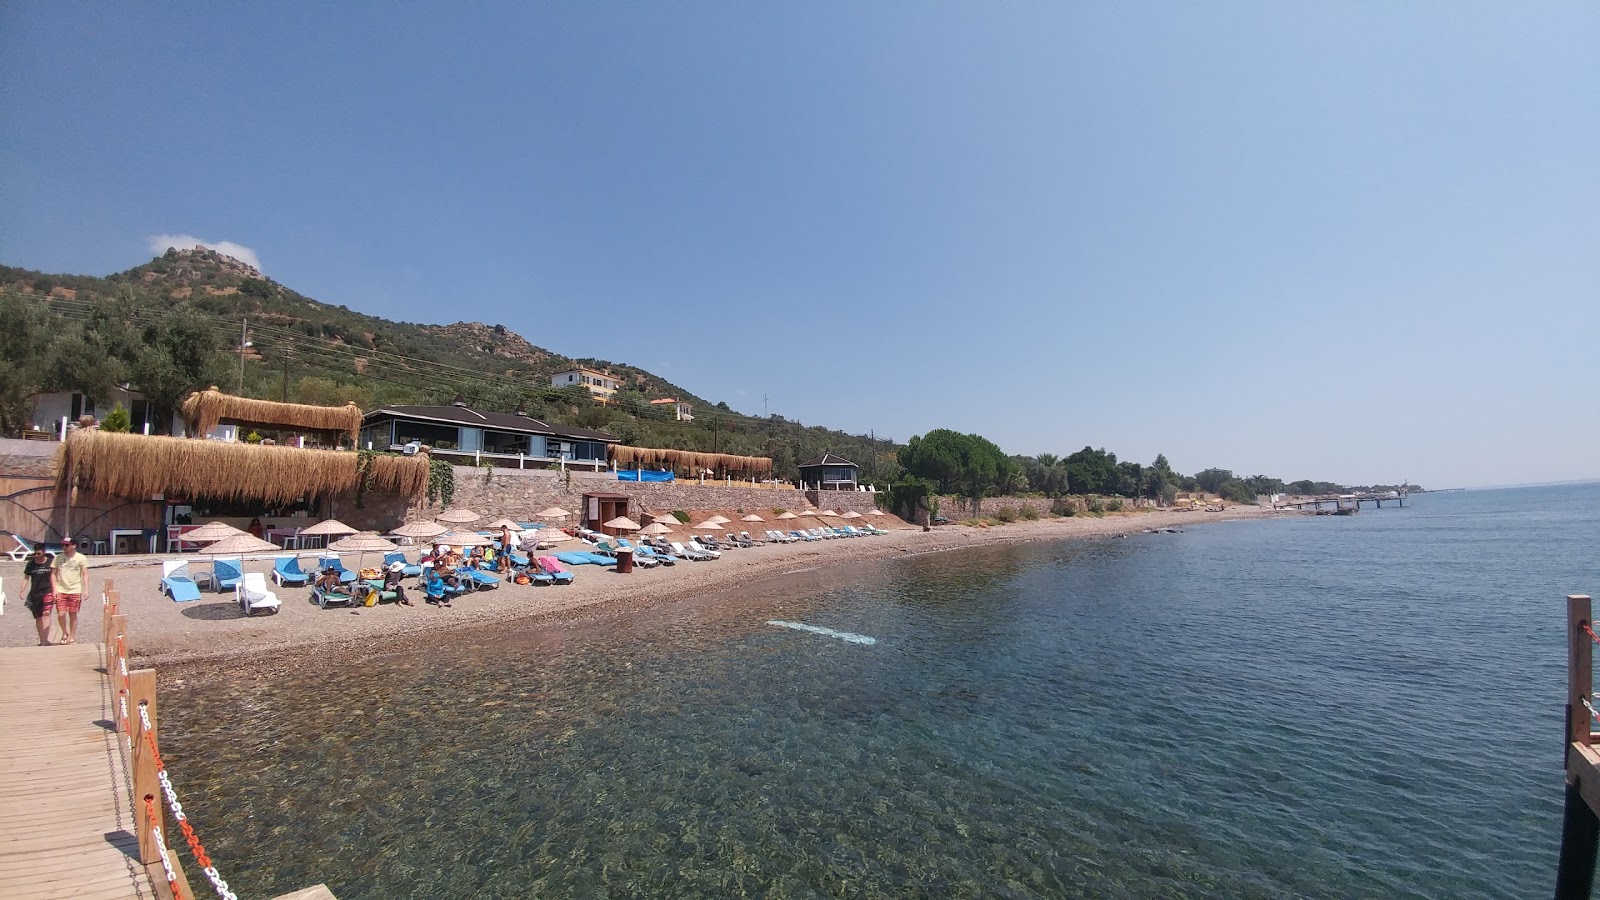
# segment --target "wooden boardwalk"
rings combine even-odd
[[[123,738],[111,730],[113,696],[102,670],[99,644],[81,643],[70,646],[0,648],[0,896],[10,900],[103,900],[160,897],[141,863],[130,799],[130,772],[116,742]],[[95,616],[86,614],[84,632],[93,630]]]

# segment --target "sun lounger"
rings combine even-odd
[[[547,556],[539,556],[535,561],[540,568],[553,579],[554,583],[560,585],[573,583],[575,577],[573,573],[565,569],[559,562],[557,557]]]
[[[337,555],[323,556],[319,561],[320,567],[324,569],[331,568],[337,571],[341,585],[351,585],[358,580],[357,573],[345,568]]]
[[[750,532],[747,531],[739,533],[738,537],[752,546],[763,546],[766,541],[752,537]]]
[[[25,562],[30,555],[34,552],[36,545],[14,534],[10,535],[15,546],[6,553],[15,562]],[[52,558],[60,553],[60,545],[44,544],[46,551]]]
[[[675,554],[681,557],[686,558],[692,561],[707,561],[717,558],[703,549],[698,549],[691,547],[687,547],[683,544],[678,542],[672,542],[671,546]]]
[[[656,563],[668,566],[675,565],[678,560],[674,555],[659,552],[642,540],[636,548],[624,539],[618,539],[617,543],[620,547],[634,550],[636,557],[642,560],[652,560]]]
[[[410,577],[420,577],[422,570],[420,565],[412,564],[408,564],[405,559],[403,552],[396,551],[394,552],[386,553],[383,560],[383,568],[386,569],[391,564],[395,562],[399,562],[403,565],[402,575]]]
[[[463,586],[470,586],[474,590],[488,590],[497,588],[500,584],[500,578],[481,570],[470,568],[465,568],[458,570]]]
[[[367,606],[372,606],[380,602],[387,602],[399,600],[399,592],[384,589],[384,581],[380,579],[363,579],[357,587],[357,594]]]
[[[713,559],[722,557],[721,551],[713,547],[709,546],[694,538],[691,538],[687,543],[688,548],[703,553],[707,554]]]
[[[218,593],[234,589],[240,582],[242,578],[242,559],[238,558],[226,559],[218,558],[213,560],[212,567],[212,579],[214,583],[214,588]]]
[[[810,542],[819,540],[821,539],[804,531],[796,530],[790,530],[789,535],[798,541],[803,541]]]
[[[267,585],[266,577],[260,573],[246,573],[235,587],[236,600],[247,617],[252,616],[259,612],[265,612],[269,614],[276,614],[280,606],[280,601]]]
[[[297,555],[280,555],[275,558],[272,576],[275,583],[279,586],[302,586],[309,583],[311,576],[300,569]]]
[[[187,602],[201,599],[200,590],[190,576],[187,562],[181,559],[162,562],[163,572],[160,582],[161,591],[175,602]]]
[[[338,589],[325,590],[314,587],[311,595],[319,607],[324,609],[331,605],[343,604],[350,605],[354,602],[353,592],[346,589],[342,586]]]

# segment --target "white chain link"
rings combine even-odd
[[[119,701],[121,709],[122,723],[124,730],[124,740],[131,757],[133,750],[133,744],[131,735],[130,718],[126,692],[119,692]],[[141,714],[145,707],[141,706]]]
[[[169,885],[176,883],[177,877],[170,859],[164,836],[159,825],[152,822],[152,834],[160,855],[161,862]]]
[[[170,809],[176,821],[182,823],[187,820],[173,785],[164,766],[157,769],[157,776]],[[237,895],[231,891],[227,882],[223,880],[214,866],[207,866],[202,869],[212,884],[214,890],[221,900],[238,900]],[[141,721],[146,734],[151,733],[153,728],[148,715],[147,705],[140,703]]]

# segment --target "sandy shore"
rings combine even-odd
[[[250,660],[252,669],[282,669],[308,657],[351,659],[419,644],[431,636],[473,626],[559,621],[604,610],[658,605],[733,587],[760,591],[759,581],[822,565],[835,567],[839,578],[849,578],[851,564],[905,555],[942,552],[996,544],[1047,541],[1138,532],[1148,528],[1183,528],[1226,520],[1286,515],[1252,507],[1235,507],[1222,512],[1151,512],[1024,522],[986,529],[951,524],[925,532],[918,528],[901,528],[884,535],[726,551],[720,560],[640,570],[625,576],[597,566],[575,566],[576,583],[556,588],[503,584],[498,589],[465,595],[447,609],[423,604],[420,590],[412,591],[414,607],[385,604],[370,608],[317,608],[304,588],[275,588],[283,605],[277,615],[245,618],[229,594],[204,593],[200,601],[177,604],[159,591],[160,566],[151,557],[127,562],[114,557],[91,557],[91,583],[80,627],[80,641],[98,641],[101,617],[99,599],[104,579],[113,579],[129,622],[130,646],[141,665],[186,668]],[[0,572],[8,598],[0,624],[0,647],[35,644],[33,620],[22,604],[21,563],[4,562]],[[246,560],[246,571],[271,572],[271,560]]]

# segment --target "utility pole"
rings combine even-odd
[[[241,337],[239,346],[240,362],[238,386],[237,394],[242,396],[244,379],[245,361],[245,353],[250,344],[247,338],[247,318],[242,318],[241,323]]]
[[[286,346],[283,352],[283,373],[281,393],[281,402],[287,402],[287,390],[289,378],[289,364],[292,351]]]

